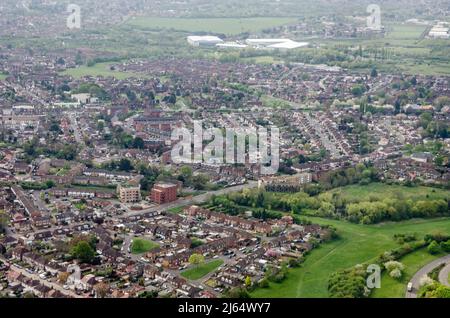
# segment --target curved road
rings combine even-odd
[[[447,266],[442,269],[439,275],[439,279],[440,283],[448,287],[450,287],[450,280],[449,282],[450,274],[450,262]]]
[[[429,273],[434,269],[444,263],[448,265],[445,269],[450,270],[449,268],[450,264],[450,254],[446,256],[436,260],[428,264],[418,271],[413,277],[410,282],[412,282],[413,286],[413,288],[411,292],[406,291],[406,298],[417,298],[417,293],[420,286],[420,279]],[[448,277],[448,271],[447,273],[447,279]]]

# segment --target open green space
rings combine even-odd
[[[61,74],[71,76],[78,79],[87,76],[94,76],[113,77],[117,79],[121,80],[133,77],[145,77],[142,75],[129,72],[124,72],[113,70],[111,69],[112,63],[99,63],[92,66],[81,66],[76,68],[68,69]]]
[[[407,285],[411,278],[423,267],[434,260],[439,258],[443,256],[442,254],[432,255],[425,248],[408,255],[399,261],[405,265],[405,270],[403,271],[403,275],[401,279],[397,280],[391,277],[385,272],[382,274],[381,287],[380,289],[375,289],[371,296],[375,298],[404,298],[405,296]]]
[[[2,81],[6,79],[8,75],[1,73],[0,74],[0,81]]]
[[[330,191],[330,193],[340,193],[345,200],[352,201],[356,201],[367,200],[373,198],[379,200],[387,198],[397,198],[417,200],[421,200],[430,199],[428,200],[445,199],[450,198],[450,191],[447,190],[421,186],[413,187],[409,187],[398,185],[391,185],[380,183],[372,183],[366,186],[354,185],[336,189]]]
[[[131,253],[134,254],[142,254],[150,251],[160,246],[156,243],[151,241],[139,238],[135,238],[131,246]]]
[[[170,213],[177,214],[181,214],[185,208],[187,206],[179,206],[177,207],[176,207],[168,209],[169,214]]]
[[[208,262],[183,271],[181,274],[184,278],[191,280],[197,280],[202,278],[218,268],[219,267],[224,263],[222,260],[215,260]]]
[[[295,22],[296,18],[270,17],[242,18],[243,19],[235,18],[168,18],[146,17],[140,17],[131,20],[127,23],[130,25],[146,29],[171,29],[180,31],[195,32],[205,32],[220,33],[230,35],[234,35],[246,32],[257,32],[266,29],[278,26]]]
[[[312,251],[306,258],[302,267],[290,270],[287,279],[279,284],[270,283],[269,287],[257,289],[252,293],[252,297],[263,298],[270,297],[281,298],[285,297],[310,298],[328,297],[327,283],[330,275],[336,271],[346,269],[358,264],[371,261],[386,251],[400,246],[393,238],[394,234],[405,233],[416,233],[418,237],[437,231],[445,233],[450,233],[450,219],[444,218],[429,220],[411,220],[395,223],[388,223],[376,225],[365,225],[353,224],[343,221],[310,217],[306,218],[316,224],[331,225],[336,227],[340,236],[338,240],[327,243]]]
[[[394,39],[413,40],[417,40],[421,39],[422,34],[426,31],[427,27],[427,26],[418,25],[410,24],[396,24],[398,25],[393,25],[389,26],[389,30],[387,34],[386,39]]]

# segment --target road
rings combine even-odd
[[[180,199],[174,202],[166,204],[155,206],[147,209],[136,211],[130,211],[124,214],[122,218],[141,215],[151,212],[160,211],[171,209],[188,205],[200,204],[205,202],[214,195],[218,196],[240,191],[244,189],[252,189],[258,186],[258,181],[249,181],[248,184],[231,187],[215,191],[213,191],[193,197],[189,198]]]
[[[43,285],[58,291],[65,295],[69,297],[77,298],[81,298],[81,297],[72,291],[68,290],[66,290],[61,286],[55,283],[54,283],[41,279],[38,275],[29,273],[24,269],[19,268],[13,264],[10,265],[10,270],[14,270],[13,271],[21,274],[26,277],[30,278],[34,280],[37,280]],[[5,261],[3,262],[9,263],[8,261],[2,258],[0,258],[0,260]]]
[[[450,287],[450,280],[449,282],[450,276],[450,262],[447,266],[442,269],[439,275],[439,279],[440,283],[448,287]]]
[[[418,290],[420,287],[420,280],[434,269],[444,263],[450,265],[450,254],[446,256],[436,260],[428,264],[418,271],[413,277],[410,282],[412,282],[413,286],[413,288],[412,292],[406,292],[406,298],[417,298],[417,294]]]
[[[145,214],[151,212],[159,211],[163,211],[174,208],[190,205],[203,203],[208,200],[211,196],[216,195],[222,195],[243,190],[244,189],[252,189],[258,187],[258,182],[254,181],[249,181],[248,184],[231,187],[223,189],[217,191],[213,191],[197,196],[189,198],[181,199],[174,202],[162,205],[157,205],[147,209],[136,211],[131,211],[128,207],[126,212],[120,217],[123,219],[132,216],[136,216]],[[26,233],[28,235],[42,233],[50,231],[52,232],[58,229],[70,229],[76,226],[83,225],[87,222],[80,222],[78,223],[73,223],[67,226],[52,226],[49,228],[33,231]],[[7,227],[7,235],[11,236],[17,239],[21,238],[23,234],[14,233]]]
[[[69,116],[70,121],[72,130],[73,130],[76,142],[79,144],[84,145],[84,140],[81,134],[79,126],[77,121],[76,114],[72,113],[70,113]]]

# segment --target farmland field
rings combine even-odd
[[[262,298],[269,297],[281,298],[285,297],[310,298],[328,297],[327,283],[330,275],[336,271],[348,268],[360,263],[364,263],[374,259],[385,251],[400,246],[393,238],[393,235],[399,233],[417,233],[418,237],[437,231],[450,233],[450,218],[444,218],[429,220],[412,220],[396,223],[388,223],[377,225],[362,225],[352,224],[344,221],[330,220],[319,218],[307,218],[314,223],[335,226],[338,230],[341,239],[323,245],[309,254],[306,258],[302,267],[290,270],[287,279],[280,284],[270,283],[270,287],[263,289],[258,289],[252,293],[252,297]],[[422,262],[426,263],[427,259],[416,256],[419,268]]]
[[[179,19],[146,17],[141,17],[130,20],[128,23],[133,26],[146,29],[172,29],[180,31],[193,32],[205,32],[220,33],[230,35],[239,34],[245,32],[256,32],[264,29],[291,23],[296,21],[296,19],[292,18],[267,17],[253,18],[245,18],[241,19],[235,18],[209,18],[195,19],[187,18]]]

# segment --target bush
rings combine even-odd
[[[429,245],[427,249],[430,254],[434,255],[439,253],[440,251],[440,246],[436,241],[432,241]]]
[[[384,268],[385,267],[387,271],[391,272],[396,269],[400,271],[400,272],[404,270],[404,265],[402,263],[395,261],[389,261],[384,264]]]
[[[441,242],[441,244],[440,245],[442,250],[446,252],[450,252],[450,240],[449,240],[445,242]]]
[[[389,273],[389,276],[395,279],[400,279],[402,276],[402,271],[398,268],[397,268],[393,270]]]
[[[261,280],[258,285],[259,285],[260,288],[267,288],[269,287],[269,283],[268,279],[265,278]]]

